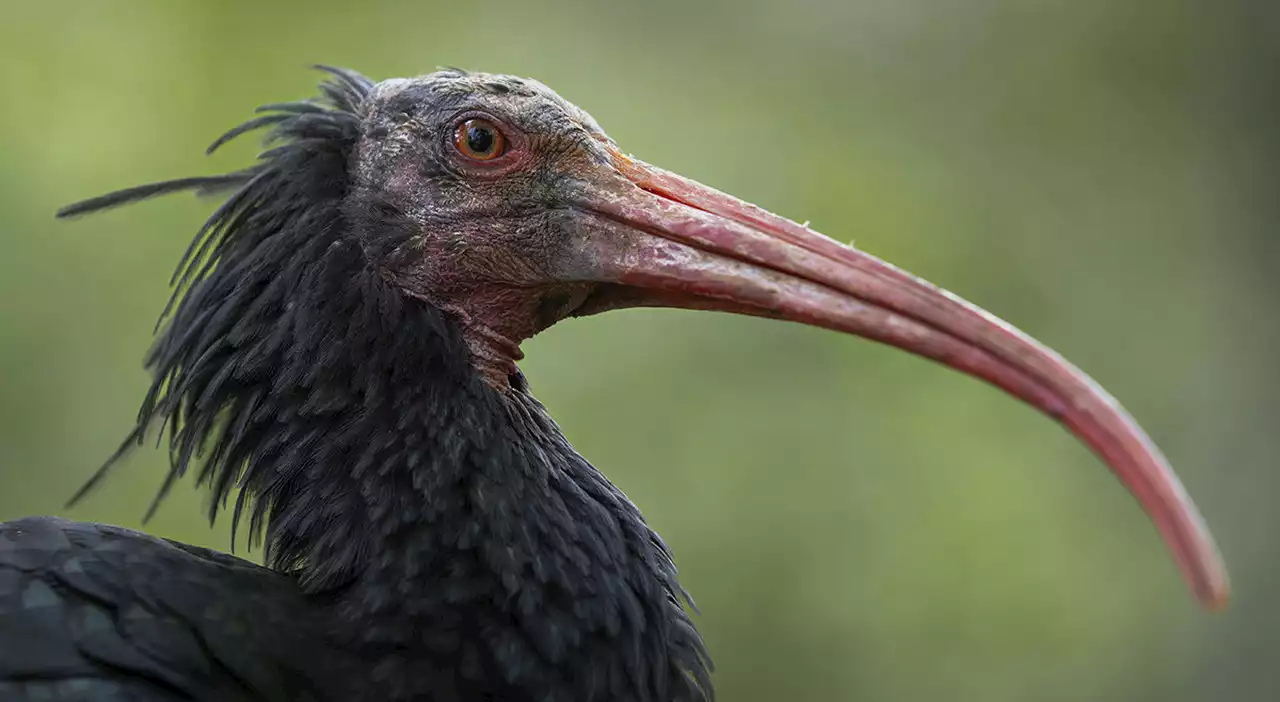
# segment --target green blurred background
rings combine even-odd
[[[182,196],[67,224],[51,219],[60,204],[139,182],[233,168],[255,153],[248,141],[206,160],[203,145],[258,104],[312,95],[311,61],[351,66],[377,79],[428,72],[439,64],[535,76],[592,113],[626,150],[857,244],[979,303],[1055,347],[1116,393],[1164,448],[1215,531],[1234,574],[1235,602],[1214,616],[1195,608],[1148,521],[1095,458],[1051,422],[984,385],[888,348],[795,325],[674,311],[630,311],[566,323],[526,345],[525,373],[577,447],[626,490],[673,546],[717,664],[722,700],[1280,700],[1280,551],[1277,456],[1280,223],[1280,15],[1274,2],[814,0],[592,3],[467,2],[6,2],[0,25],[0,514],[0,519],[43,513],[136,526],[165,469],[161,452],[140,452],[100,492],[72,511],[62,504],[125,434],[148,379],[139,366],[175,260],[211,204]],[[225,549],[227,523],[210,530],[198,512],[204,497],[188,485],[145,528],[165,536]]]

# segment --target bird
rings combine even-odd
[[[153,381],[124,443],[74,497],[80,499],[149,436],[167,444],[170,465],[151,510],[180,478],[191,474],[210,494],[209,520],[224,512],[262,548],[264,564],[110,525],[29,516],[0,526],[0,700],[338,700],[703,702],[714,699],[713,666],[670,550],[629,499],[571,446],[518,369],[522,342],[563,320],[627,308],[663,307],[732,313],[811,325],[888,344],[986,381],[1061,423],[1102,459],[1148,512],[1196,599],[1213,609],[1226,603],[1227,572],[1204,520],[1154,443],[1103,387],[1044,345],[994,315],[871,254],[623,152],[590,115],[535,79],[454,69],[376,82],[353,70],[318,65],[322,75],[316,96],[268,105],[212,142],[209,153],[245,134],[265,130],[263,152],[245,169],[132,187],[70,205],[57,214],[67,219],[181,191],[221,199],[179,261],[155,342],[145,359]]]

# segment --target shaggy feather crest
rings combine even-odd
[[[275,335],[254,338],[268,329],[267,316],[286,314],[307,267],[328,247],[345,247],[336,237],[348,181],[347,167],[360,130],[361,109],[374,83],[357,72],[319,65],[330,77],[320,85],[320,99],[262,105],[256,111],[262,114],[223,133],[206,149],[209,154],[237,137],[270,126],[257,165],[222,175],[176,179],[129,188],[73,204],[59,211],[58,217],[73,217],[184,190],[201,195],[230,194],[202,226],[183,255],[170,281],[175,289],[158,322],[157,329],[169,322],[145,361],[155,377],[138,413],[136,425],[119,448],[70,500],[74,504],[92,490],[131,448],[141,445],[149,428],[167,429],[171,468],[145,516],[149,520],[177,480],[199,461],[198,483],[212,487],[213,496],[208,515],[211,523],[238,487],[233,519],[233,536],[249,504],[251,545],[260,543],[274,503],[284,486],[247,469],[253,449],[264,449],[252,434],[269,399],[260,387],[246,395],[245,386],[287,366],[280,358],[291,325],[272,319]],[[269,565],[286,570],[298,565],[302,555],[266,542]],[[230,362],[226,356],[234,351],[239,356]],[[248,350],[236,347],[252,340]],[[324,398],[313,399],[316,410]],[[280,378],[275,387],[288,387]]]

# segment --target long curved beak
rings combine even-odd
[[[604,283],[574,314],[579,316],[622,307],[657,306],[718,310],[794,321],[866,337],[939,362],[997,386],[1061,423],[1097,454],[1132,493],[1156,525],[1196,598],[1209,609],[1221,608],[1228,599],[1228,574],[1204,521],[1160,451],[1122,407],[1094,381],[1050,349],[995,316],[942,289],[870,255],[711,188],[623,155],[609,144],[613,169],[624,176],[596,186],[580,205],[592,222],[581,246],[580,277]]]

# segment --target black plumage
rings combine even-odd
[[[155,378],[121,456],[150,430],[167,431],[172,467],[157,500],[192,467],[214,495],[210,518],[234,496],[233,521],[246,518],[253,537],[261,536],[269,568],[121,529],[49,519],[25,519],[0,526],[0,650],[28,653],[0,658],[0,699],[159,699],[700,700],[711,696],[704,646],[682,606],[685,597],[667,549],[626,497],[574,451],[517,374],[508,393],[497,393],[473,371],[460,326],[431,304],[403,295],[368,258],[343,207],[351,186],[350,168],[372,83],[353,72],[328,68],[322,100],[273,105],[214,144],[259,127],[270,127],[269,148],[252,168],[220,176],[184,179],[126,190],[68,207],[62,215],[76,215],[179,190],[228,195],[197,235],[178,269],[172,315],[146,361]]]

